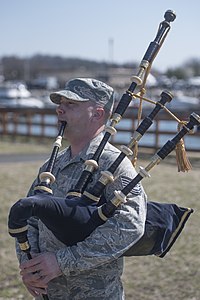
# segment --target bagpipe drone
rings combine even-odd
[[[106,185],[114,180],[115,171],[126,156],[130,157],[132,154],[132,150],[151,125],[155,117],[161,109],[165,108],[165,104],[173,99],[170,92],[166,91],[162,91],[160,100],[155,103],[155,107],[151,112],[139,125],[135,131],[129,145],[121,147],[121,152],[115,161],[110,165],[108,170],[102,172],[100,179],[96,182],[92,188],[87,189],[88,184],[94,171],[98,168],[98,161],[110,136],[116,132],[115,127],[121,119],[135,94],[136,88],[142,84],[145,73],[155,57],[166,35],[170,28],[170,22],[173,22],[176,17],[174,11],[168,10],[165,14],[165,20],[161,22],[155,39],[150,44],[140,64],[138,74],[133,76],[131,84],[129,88],[123,95],[117,106],[111,119],[110,125],[106,127],[104,136],[100,143],[91,160],[85,162],[86,166],[77,183],[74,189],[68,192],[66,198],[55,197],[51,188],[51,184],[55,179],[52,173],[61,141],[65,126],[64,121],[61,125],[60,131],[46,170],[40,176],[40,181],[39,185],[35,187],[35,195],[19,200],[11,207],[8,220],[9,234],[18,240],[21,250],[27,253],[30,259],[30,247],[27,236],[28,230],[28,219],[33,216],[39,218],[56,237],[59,240],[68,246],[74,245],[80,241],[84,240],[96,227],[101,225],[106,222],[108,218],[112,218],[117,208],[122,204],[126,205],[126,197],[135,186],[144,178],[149,176],[149,171],[175,149],[177,145],[185,135],[196,126],[200,125],[200,117],[195,113],[191,114],[188,122],[184,124],[174,138],[166,142],[162,148],[156,152],[149,163],[145,168],[141,167],[138,174],[120,191],[115,191],[111,201],[106,202],[102,200],[102,194]],[[123,256],[156,255],[160,257],[164,257],[178,237],[193,210],[189,208],[180,207],[175,204],[153,202],[149,201],[147,204],[147,214],[144,234],[139,241],[130,248]]]

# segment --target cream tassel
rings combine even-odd
[[[176,146],[175,150],[176,152],[176,159],[178,168],[178,172],[183,172],[187,171],[187,172],[192,169],[191,163],[190,162],[187,156],[187,154],[186,152],[183,137],[178,143]],[[182,124],[179,123],[178,125],[178,129],[179,131]]]

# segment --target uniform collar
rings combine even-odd
[[[89,144],[85,146],[81,152],[77,155],[75,157],[71,158],[71,148],[70,146],[61,152],[61,162],[60,160],[61,165],[61,169],[62,169],[69,165],[73,163],[80,162],[84,162],[87,160],[92,158],[101,141],[103,137],[103,133],[101,133],[94,138],[93,138]]]

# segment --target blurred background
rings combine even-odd
[[[0,299],[32,299],[23,285],[19,273],[18,264],[15,254],[14,240],[7,233],[7,215],[12,204],[25,195],[32,181],[37,175],[39,168],[48,157],[52,146],[52,140],[57,134],[57,121],[54,104],[50,102],[49,95],[51,91],[64,88],[67,80],[76,77],[93,77],[104,81],[114,87],[118,100],[130,85],[131,76],[136,74],[140,62],[150,43],[155,38],[159,25],[164,19],[164,14],[168,9],[175,10],[177,17],[171,24],[171,29],[153,64],[148,78],[145,96],[157,101],[162,91],[167,89],[175,96],[168,106],[180,120],[186,120],[192,112],[200,113],[200,41],[199,37],[200,21],[199,15],[200,1],[175,1],[145,0],[141,1],[125,0],[78,0],[36,0],[32,1],[22,0],[0,0],[0,20],[1,36],[0,59],[0,180],[1,184],[0,253],[1,272],[0,277]],[[180,238],[164,260],[154,257],[132,257],[126,259],[123,277],[127,300],[137,299],[142,300],[200,300],[199,278],[200,274],[199,257],[200,253],[199,232],[200,205],[199,200],[200,132],[198,127],[192,134],[185,137],[185,143],[193,169],[190,173],[177,173],[174,154],[168,158],[152,172],[152,179],[143,182],[150,200],[168,202],[176,202],[177,204],[194,208],[195,212],[189,221]],[[173,137],[177,131],[177,122],[166,113],[160,112],[153,125],[140,142],[139,160],[144,167],[150,155],[168,139]],[[128,143],[137,123],[138,101],[132,101],[123,119],[117,128],[117,134],[114,138],[114,144]],[[144,101],[142,117],[147,115],[151,107]]]

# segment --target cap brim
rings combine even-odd
[[[51,93],[50,96],[51,101],[56,104],[60,104],[61,100],[61,97],[63,97],[69,100],[81,102],[86,102],[90,100],[88,99],[86,99],[81,97],[75,93],[68,90],[62,90],[60,91]]]

